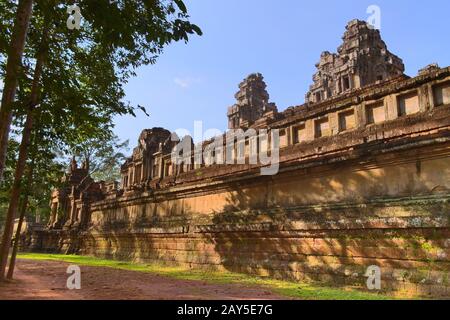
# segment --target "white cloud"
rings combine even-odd
[[[174,83],[180,87],[185,89],[190,87],[194,84],[201,82],[201,79],[197,78],[187,77],[183,78],[177,77],[174,79]]]
[[[0,93],[3,89],[4,84],[3,79],[0,79]]]

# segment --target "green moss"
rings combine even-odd
[[[449,277],[448,273],[444,273],[442,281],[443,285],[447,286],[449,283]]]
[[[411,273],[408,271],[405,270],[401,272],[401,276],[404,282],[405,281],[406,281],[411,278]]]
[[[421,248],[427,252],[430,253],[434,250],[433,246],[428,242],[424,242],[421,244]]]
[[[196,176],[202,176],[203,174],[204,173],[200,170],[199,169],[197,173],[196,171]]]
[[[81,265],[99,267],[107,267],[132,271],[152,273],[178,279],[198,281],[204,281],[219,284],[241,284],[251,286],[258,286],[262,287],[289,298],[312,300],[377,300],[394,299],[385,295],[373,293],[368,293],[352,289],[348,289],[325,287],[303,283],[298,283],[264,278],[225,271],[215,271],[193,270],[181,267],[177,267],[157,264],[140,264],[129,262],[101,259],[87,256],[67,255],[26,253],[21,253],[18,257],[22,259],[60,261]]]

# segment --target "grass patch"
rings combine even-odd
[[[272,291],[286,297],[307,300],[380,300],[393,299],[393,297],[374,293],[368,293],[351,289],[346,289],[326,287],[302,283],[291,282],[258,277],[245,274],[223,271],[215,271],[193,270],[181,267],[160,265],[156,264],[141,264],[121,261],[101,259],[87,256],[48,254],[26,253],[20,253],[18,257],[22,259],[56,261],[60,261],[80,265],[98,267],[105,267],[132,271],[152,273],[177,279],[199,281],[203,281],[218,284],[238,284],[250,286],[258,286]]]

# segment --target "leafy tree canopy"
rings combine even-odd
[[[50,188],[59,182],[55,175],[61,175],[63,167],[60,160],[71,154],[90,158],[93,176],[103,180],[117,178],[118,164],[124,156],[122,152],[126,147],[113,133],[113,118],[118,115],[135,114],[136,107],[123,101],[125,95],[123,87],[139,66],[153,64],[166,46],[175,41],[188,41],[191,35],[202,33],[198,26],[190,22],[186,7],[181,0],[80,0],[76,2],[81,9],[82,19],[81,29],[70,30],[66,23],[69,16],[66,9],[75,1],[36,0],[34,7],[24,54],[22,70],[16,102],[13,106],[15,135],[11,140],[8,155],[8,168],[0,196],[0,206],[8,201],[7,191],[11,184],[11,171],[15,166],[18,146],[16,142],[25,119],[25,108],[30,102],[30,94],[37,57],[44,57],[45,63],[39,87],[39,106],[35,111],[36,122],[33,134],[35,150],[30,152],[28,164],[34,166],[32,187],[34,194],[32,204],[37,207],[47,205]],[[0,1],[0,77],[4,76],[7,51],[12,31],[14,15],[17,5],[15,1]]]

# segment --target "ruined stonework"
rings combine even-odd
[[[235,96],[237,103],[228,109],[228,125],[229,129],[235,129],[248,128],[257,120],[263,117],[264,113],[277,112],[277,106],[273,103],[269,103],[269,95],[266,89],[266,85],[261,74],[257,73],[248,76],[239,86],[239,92],[237,92]]]
[[[338,53],[323,52],[321,56],[320,61],[316,66],[318,70],[313,77],[314,83],[305,97],[308,102],[318,102],[355,89],[403,75],[404,67],[402,60],[387,50],[387,47],[380,35],[380,31],[371,27],[365,22],[357,20],[353,20],[347,25],[345,33],[343,37],[343,43],[338,49]]]
[[[280,164],[279,174],[265,177],[260,172],[262,164],[196,165],[172,162],[171,154],[176,144],[169,131],[159,128],[142,131],[138,146],[122,168],[122,182],[118,189],[98,188],[73,165],[65,189],[52,201],[60,209],[52,219],[52,228],[34,232],[32,246],[37,251],[59,251],[136,261],[174,263],[192,268],[216,268],[298,281],[318,281],[338,286],[357,286],[364,290],[366,284],[365,270],[375,264],[382,269],[382,291],[450,297],[450,68],[425,67],[418,76],[411,78],[401,74],[403,67],[399,60],[387,52],[377,32],[359,22],[350,22],[345,39],[351,39],[357,31],[364,40],[354,47],[345,44],[339,54],[351,52],[357,60],[351,59],[330,69],[330,75],[337,75],[350,66],[347,61],[359,61],[352,69],[362,79],[356,88],[327,96],[319,102],[309,100],[304,104],[277,112],[273,104],[271,108],[262,75],[252,75],[240,85],[237,103],[229,113],[232,128],[264,128],[270,131],[279,130]],[[377,61],[382,60],[383,79],[376,81],[380,63],[364,62],[369,56]],[[65,223],[79,217],[86,223]],[[79,207],[81,215],[68,213]],[[206,149],[211,142],[204,141],[201,146]]]
[[[122,179],[121,184],[124,191],[136,189],[145,190],[153,178],[162,177],[164,173],[163,162],[161,158],[163,154],[170,154],[176,143],[172,138],[171,132],[162,128],[155,128],[151,129],[143,130],[139,138],[138,143],[139,145],[133,151],[133,155],[127,159],[125,164],[121,168]]]
[[[106,191],[104,182],[95,182],[89,175],[88,163],[83,163],[82,167],[78,169],[78,165],[74,158],[72,160],[69,169],[62,180],[64,187],[53,191],[52,193],[50,206],[51,208],[50,219],[48,225],[49,229],[69,228],[78,227],[84,227],[88,224],[89,215],[88,208],[90,203],[103,199]],[[117,185],[113,183],[116,187]]]

